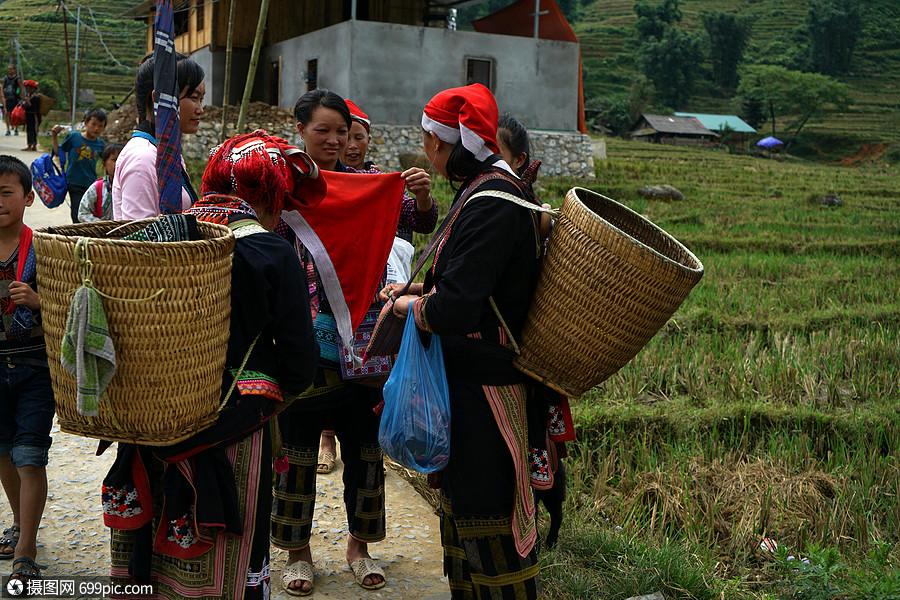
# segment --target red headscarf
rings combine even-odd
[[[367,133],[370,133],[370,121],[367,114],[362,111],[354,102],[349,99],[345,101],[351,114],[352,121],[353,120],[360,123],[365,129]]]
[[[213,149],[202,179],[201,195],[220,194],[236,196],[252,204],[262,201],[271,212],[276,213],[284,209],[286,196],[293,197],[292,206],[314,207],[325,197],[326,185],[315,164],[305,153],[291,146],[283,139],[270,135],[262,129],[250,133],[233,137]]]
[[[422,118],[422,128],[427,132],[433,132],[440,139],[453,145],[461,140],[463,146],[473,154],[477,160],[483,161],[493,154],[499,154],[499,148],[496,141],[499,114],[495,99],[489,90],[479,83],[466,86],[444,90],[433,97],[424,110]]]

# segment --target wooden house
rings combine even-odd
[[[747,142],[756,133],[755,129],[736,115],[727,115],[681,112],[675,112],[675,116],[696,118],[705,128],[718,134],[723,143],[727,142],[730,148],[746,150]]]
[[[642,114],[640,119],[629,135],[635,140],[664,144],[692,146],[710,146],[717,140],[719,136],[705,127],[695,118],[663,115]]]

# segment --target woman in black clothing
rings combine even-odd
[[[533,212],[493,193],[504,192],[530,204],[537,204],[499,155],[496,139],[498,118],[496,103],[487,88],[476,84],[440,92],[427,104],[422,118],[424,151],[436,170],[457,188],[456,201],[487,192],[465,204],[443,240],[424,283],[411,288],[412,294],[394,299],[393,310],[400,318],[413,317],[419,330],[440,335],[450,392],[451,416],[451,446],[449,466],[441,473],[443,562],[453,598],[539,598],[541,591],[535,545],[534,506],[530,483],[530,448],[526,402],[530,402],[524,378],[512,365],[512,342],[520,333],[537,280],[540,252],[539,221]],[[400,287],[395,283],[382,289],[383,300],[391,300]]]

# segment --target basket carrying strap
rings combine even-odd
[[[550,209],[542,207],[526,201],[512,194],[501,191],[483,191],[472,195],[466,201],[466,203],[477,198],[485,196],[496,197],[512,202],[529,210],[536,212],[541,212],[549,214],[554,217],[559,216],[560,212],[558,209]],[[488,299],[491,306],[506,334],[509,339],[515,353],[520,355],[520,348],[515,339],[510,329],[499,311],[498,306],[491,295]]]

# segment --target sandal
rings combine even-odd
[[[20,563],[22,565],[12,571],[10,578],[11,579],[15,578],[24,581],[41,578],[41,570],[47,568],[47,565],[41,565],[31,558],[26,556],[18,558],[13,561],[13,566]]]
[[[369,557],[364,557],[356,560],[350,566],[358,585],[363,588],[369,590],[375,590],[380,589],[385,586],[386,580],[384,571],[376,561]],[[382,579],[380,582],[368,585],[364,583],[365,578],[370,575],[379,575]]]
[[[330,452],[323,452],[318,455],[317,462],[317,473],[322,474],[330,473],[333,469],[335,462],[335,455]]]
[[[312,588],[308,591],[304,591],[300,588],[290,588],[289,584],[295,581],[307,581],[312,585],[314,577],[313,565],[308,562],[301,560],[295,562],[287,565],[282,572],[282,583],[284,591],[290,595],[299,596],[306,596],[312,593]]]
[[[12,559],[14,557],[15,549],[19,541],[19,535],[14,535],[20,533],[20,528],[16,524],[3,531],[3,536],[0,540],[0,547],[7,546],[13,549],[11,553],[0,553],[0,560]]]

